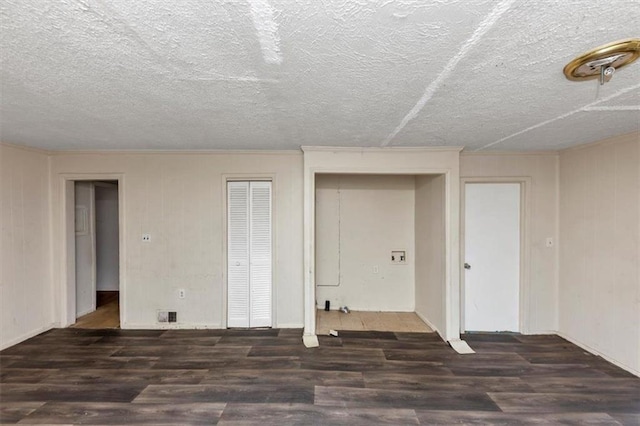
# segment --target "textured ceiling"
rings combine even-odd
[[[633,0],[500,0],[330,0],[183,0],[3,0],[1,7],[1,52],[2,58],[1,141],[49,149],[294,149],[302,145],[368,146],[465,146],[469,150],[525,150],[556,149],[640,130],[640,61],[618,71],[604,87],[593,81],[576,83],[565,79],[561,70],[569,60],[589,49],[611,41],[640,35],[640,2]]]

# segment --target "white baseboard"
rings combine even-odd
[[[284,329],[300,329],[304,328],[304,325],[300,323],[301,324],[295,323],[288,323],[290,324],[284,323],[286,324],[279,324],[273,328]]]
[[[557,331],[551,330],[540,330],[536,331],[533,331],[521,332],[522,335],[534,336],[537,335],[557,335],[558,333]]]
[[[426,324],[435,332],[436,332],[439,334],[440,334],[438,330],[425,316],[420,313],[416,311],[413,312]]]
[[[434,324],[430,321],[423,315],[416,311],[415,310],[415,314],[436,333],[439,335],[442,340],[446,342],[447,341],[445,338]]]
[[[127,323],[126,322],[121,324],[120,329],[158,330],[179,329],[223,329],[227,328],[220,324],[198,323]]]
[[[228,328],[220,324],[200,323],[143,323],[125,323],[127,322],[121,324],[121,329],[141,329],[145,330],[164,329],[225,329]],[[300,329],[304,328],[304,324],[294,323],[288,323],[284,324],[279,324],[272,328],[285,329]]]
[[[364,308],[360,308],[356,306],[352,307],[351,305],[347,305],[350,311],[366,312],[370,312],[389,313],[394,312],[411,313],[416,312],[412,308],[400,309],[378,309]],[[332,305],[329,311],[339,311],[343,305]],[[324,305],[320,306],[321,305],[316,305],[316,310],[321,311],[325,311]]]
[[[96,309],[97,308],[93,307],[87,310],[77,313],[76,314],[76,319],[88,314],[96,311]]]
[[[0,346],[0,350],[3,350],[9,347],[13,346],[26,340],[49,330],[55,327],[54,322],[48,325],[29,332],[1,344]]]
[[[556,332],[557,335],[578,346],[586,350],[591,353],[599,356],[603,358],[609,362],[639,377],[640,377],[640,371],[636,370],[629,366],[623,364],[609,356],[597,350],[592,347],[569,336],[564,333],[560,332]]]

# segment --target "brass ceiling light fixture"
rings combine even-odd
[[[599,78],[601,85],[609,81],[612,77],[616,70],[635,61],[640,55],[640,38],[631,38],[614,42],[598,47],[575,58],[565,66],[563,71],[568,80],[579,81]]]

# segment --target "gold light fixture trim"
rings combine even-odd
[[[596,48],[577,57],[570,62],[565,66],[563,71],[568,80],[578,81],[601,78],[601,83],[608,81],[616,70],[635,61],[640,55],[640,38],[631,38],[613,42]]]

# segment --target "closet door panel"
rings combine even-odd
[[[250,327],[250,277],[249,246],[249,182],[228,182],[227,189],[228,203],[228,233],[227,238],[228,278],[227,295],[228,327]]]
[[[272,325],[272,212],[272,182],[250,182],[250,231],[249,235],[250,247],[250,327],[267,327]]]

